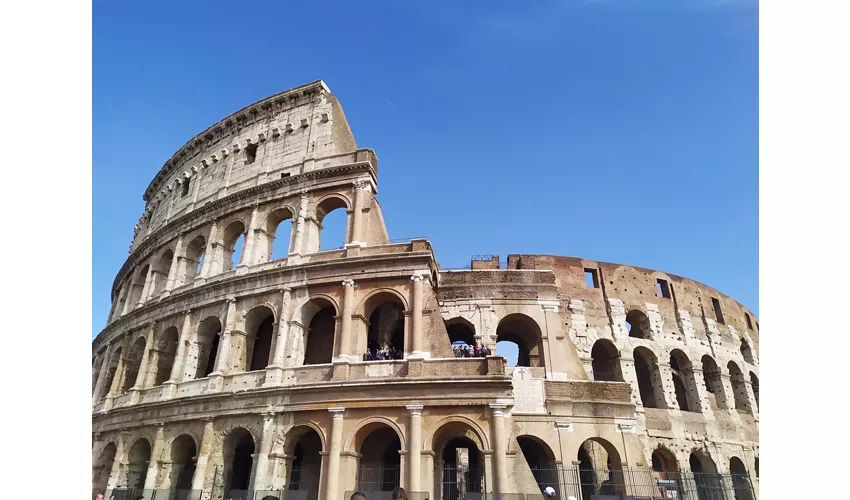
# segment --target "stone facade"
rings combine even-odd
[[[114,281],[109,322],[93,343],[93,488],[200,489],[217,496],[225,490],[304,490],[308,498],[340,499],[345,492],[365,485],[363,470],[397,471],[396,483],[434,499],[443,497],[441,472],[458,446],[471,449],[475,487],[491,492],[532,493],[539,486],[532,471],[542,464],[570,466],[588,462],[596,469],[650,468],[687,471],[728,472],[740,463],[758,487],[758,321],[744,306],[704,284],[658,271],[569,257],[512,254],[503,266],[497,257],[473,260],[469,270],[440,270],[428,240],[390,243],[377,198],[377,157],[372,150],[358,148],[339,104],[321,80],[273,96],[236,112],[193,139],[169,160],[145,192],[146,208],[135,230],[129,257]],[[507,367],[504,357],[454,358],[451,345],[458,340],[494,348],[499,340],[517,343],[520,367]],[[323,217],[337,208],[348,216],[344,248],[319,252]],[[403,352],[403,359],[364,362],[364,351],[391,343]],[[241,255],[233,255],[239,237],[244,241]]]

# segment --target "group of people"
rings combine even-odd
[[[391,496],[391,500],[409,500],[406,491],[401,487],[396,487],[392,492]],[[361,492],[355,492],[351,495],[350,500],[368,500],[366,495]]]
[[[473,345],[453,345],[452,347],[455,358],[466,358],[485,357],[493,353],[485,346]]]
[[[363,361],[390,360],[399,360],[403,359],[403,352],[401,349],[397,349],[393,346],[384,346],[386,347],[373,349],[367,347],[367,349],[363,356]]]

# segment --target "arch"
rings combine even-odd
[[[436,430],[426,436],[423,442],[423,449],[427,450],[429,449],[437,453],[439,450],[435,447],[435,443],[439,438],[448,435],[454,437],[468,437],[480,450],[489,450],[490,447],[487,435],[477,422],[463,415],[453,415],[445,417],[441,420],[433,427]]]
[[[114,442],[109,442],[103,449],[93,467],[92,488],[101,493],[105,492],[112,469],[117,448]]]
[[[315,249],[311,251],[330,250],[337,246],[337,241],[341,241],[343,244],[350,241],[349,233],[350,231],[350,218],[348,214],[351,208],[347,199],[341,195],[335,194],[324,196],[316,203],[316,223],[318,231],[318,240],[315,244]],[[336,230],[340,230],[335,226],[343,225],[342,234],[342,238],[338,239],[327,237],[324,227],[328,225]],[[340,209],[342,213],[340,220],[328,222],[326,219],[328,215]]]
[[[697,492],[697,496],[699,500],[712,500],[716,497],[715,493],[724,490],[722,482],[713,459],[705,452],[701,450],[695,450],[690,453],[689,460],[689,464]]]
[[[744,377],[742,372],[738,366],[734,361],[730,361],[727,366],[730,376],[731,386],[732,384],[735,405],[735,409],[741,412],[748,413],[752,413]]]
[[[720,369],[714,360],[710,355],[704,355],[701,359],[704,383],[709,395],[709,402],[712,409],[727,409],[727,402],[722,380]]]
[[[701,412],[701,405],[692,364],[686,354],[679,349],[674,349],[670,354],[669,358],[671,375],[678,406],[681,411],[697,412]]]
[[[168,328],[161,334],[156,348],[157,352],[156,374],[153,386],[160,385],[169,380],[174,362],[179,340],[179,336],[177,328],[173,326]]]
[[[170,453],[170,472],[169,485],[171,489],[182,490],[190,490],[193,475],[195,471],[198,448],[195,439],[190,435],[186,434],[182,434],[171,441]],[[179,494],[177,500],[182,500]]]
[[[650,322],[646,314],[639,310],[633,309],[628,312],[625,320],[627,329],[629,333],[629,337],[651,340],[651,327]]]
[[[737,457],[733,456],[730,459],[729,469],[733,485],[735,500],[753,500],[752,488],[749,474],[746,469],[743,462]]]
[[[142,294],[144,290],[144,285],[147,279],[147,274],[150,267],[149,264],[145,264],[139,271],[136,277],[135,283],[131,285],[130,310],[132,310],[143,299]]]
[[[468,345],[476,345],[475,334],[475,327],[470,321],[462,317],[454,317],[444,322],[446,327],[447,334],[451,344],[458,342],[462,342]]]
[[[298,317],[302,320],[298,323],[304,330],[295,350],[296,364],[300,365],[321,364],[331,363],[334,351],[335,340],[337,308],[326,296],[313,296],[298,310]]]
[[[560,493],[560,484],[557,466],[555,464],[556,458],[552,450],[545,441],[535,436],[529,435],[520,435],[516,437],[516,441],[522,456],[525,460],[531,471],[541,492],[547,486],[552,485],[556,485],[556,498],[561,498]]]
[[[188,244],[184,253],[185,265],[184,275],[182,278],[182,284],[186,284],[190,282],[200,275],[200,271],[204,260],[206,247],[206,238],[202,235],[196,235]]]
[[[166,286],[169,273],[174,261],[174,252],[171,248],[167,248],[160,256],[155,263],[152,274],[152,284],[153,290],[151,296],[154,297],[158,296],[162,293]]]
[[[225,483],[225,497],[229,496],[235,492],[242,492],[250,489],[251,475],[253,463],[253,455],[255,451],[255,442],[251,432],[242,427],[236,427],[225,437],[222,449],[225,469],[224,473]]]
[[[128,462],[127,469],[127,484],[128,488],[142,490],[144,489],[147,470],[151,457],[151,445],[147,438],[138,438],[131,447],[127,457]]]
[[[622,464],[619,453],[614,445],[604,439],[597,437],[592,437],[582,443],[577,453],[577,458],[579,462],[579,481],[583,498],[590,498],[595,495],[621,495],[625,493],[625,483],[622,471]]]
[[[344,442],[343,450],[346,451],[356,452],[362,446],[362,442],[369,433],[380,427],[387,427],[393,430],[402,443],[406,442],[404,434],[399,425],[388,417],[378,416],[374,416],[361,420],[349,434],[347,438]]]
[[[674,491],[680,495],[684,491],[676,457],[670,450],[663,446],[658,446],[653,452],[651,456],[651,466],[654,473],[654,482],[658,491],[657,492],[659,498],[667,498],[667,491]]]
[[[497,338],[497,343],[504,341],[516,343],[518,350],[517,366],[532,367],[545,367],[544,352],[541,330],[537,322],[525,314],[514,313],[506,316],[499,322],[496,332]]]
[[[751,364],[755,363],[753,354],[750,346],[746,339],[742,338],[741,337],[740,352],[742,356],[745,361]]]
[[[123,383],[122,388],[122,392],[127,392],[134,386],[137,378],[146,346],[146,342],[144,337],[140,336],[133,343],[125,360]]]
[[[118,363],[123,352],[120,345],[115,348],[115,349],[111,355],[104,382],[100,389],[99,393],[96,398],[96,401],[99,401],[109,393],[114,382],[114,379],[117,371]]]
[[[469,453],[469,470],[467,474],[467,491],[474,493],[482,492],[483,479],[485,475],[485,467],[483,452],[489,449],[484,447],[483,434],[479,434],[479,429],[468,419],[460,417],[447,417],[438,426],[429,440],[437,462],[437,468],[434,475],[435,485],[435,491],[441,491],[439,498],[446,499],[457,498],[457,463],[456,452],[457,448],[467,448]]]
[[[202,320],[199,324],[197,332],[197,340],[198,352],[194,375],[196,379],[209,376],[215,369],[218,347],[222,330],[222,325],[220,319],[216,316],[211,316]]]
[[[247,231],[247,227],[244,221],[237,219],[229,223],[224,229],[221,242],[223,247],[223,252],[220,272],[225,272],[235,268],[238,264],[244,249],[244,243]],[[237,245],[241,241],[243,245]]]
[[[318,439],[320,452],[327,450],[325,436],[320,426],[313,422],[304,420],[293,423],[283,434],[283,450],[285,454],[290,455],[294,452],[294,448],[299,439],[307,433],[313,431]]]
[[[265,369],[269,365],[272,353],[272,346],[275,328],[275,314],[273,309],[266,305],[261,305],[251,309],[245,316],[245,329],[246,333],[245,342],[245,348],[242,352],[243,357],[240,361],[240,369],[252,371]]]
[[[359,456],[357,482],[356,488],[361,491],[366,492],[391,491],[400,484],[401,470],[400,466],[403,437],[396,427],[381,421],[374,421],[360,427],[354,437],[354,445]]]
[[[291,251],[292,239],[292,224],[282,224],[286,221],[290,221],[294,219],[294,211],[288,207],[280,207],[271,211],[266,218],[265,227],[267,242],[265,254],[258,260],[261,262],[265,261],[267,255],[267,260],[273,260],[286,258]]]
[[[760,409],[759,404],[759,381],[758,377],[754,372],[750,371],[749,376],[750,374],[750,379],[754,397],[756,403],[757,409]]]
[[[311,422],[298,422],[285,435],[285,444],[284,448],[286,455],[293,457],[288,473],[288,490],[306,491],[308,500],[317,500],[321,469],[321,453],[326,449],[324,438],[320,428]]]
[[[620,382],[624,381],[619,360],[619,352],[615,345],[610,340],[604,339],[599,339],[593,345],[591,352],[593,376],[593,380],[598,381],[616,381]]]
[[[645,347],[636,347],[633,352],[634,364],[640,397],[644,407],[649,408],[666,408],[666,404],[658,361],[654,353]]]
[[[368,319],[368,328],[365,348],[372,353],[382,350],[389,350],[394,359],[401,358],[405,348],[405,311],[407,307],[404,297],[394,290],[382,289],[369,294],[361,303],[363,307],[358,307],[362,312],[363,316]],[[360,345],[361,351],[365,351],[364,346]]]

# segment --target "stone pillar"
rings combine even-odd
[[[207,465],[211,451],[213,447],[214,435],[214,427],[213,418],[204,419],[204,428],[196,465],[196,469],[192,478],[191,489],[196,490],[202,490],[204,487]]]
[[[178,238],[175,247],[173,260],[170,266],[163,293],[163,297],[168,296],[173,288],[176,286],[179,268],[182,257],[183,248],[183,238],[182,234]]]
[[[156,326],[156,322],[151,322],[149,325],[148,332],[145,339],[145,346],[136,379],[132,388],[133,394],[130,401],[137,404],[139,396],[138,392],[141,390],[146,388],[146,375],[148,371],[150,354],[153,349],[153,345]]]
[[[125,458],[127,443],[129,436],[129,432],[121,432],[117,438],[116,453],[113,462],[112,469],[107,484],[107,490],[113,490],[119,486],[124,478],[122,477],[125,467]]]
[[[107,397],[113,397],[119,394],[123,384],[125,359],[126,355],[126,345],[123,345],[121,354],[118,360],[115,373]]]
[[[211,268],[214,263],[215,258],[215,254],[218,236],[218,221],[214,220],[211,226],[206,248],[204,254],[201,270],[198,277],[205,279],[208,278],[211,272]]]
[[[110,348],[108,348],[104,354],[103,359],[93,393],[92,400],[92,406],[96,405],[99,401],[98,395],[101,393],[107,375],[108,369],[112,356],[112,352]]]
[[[408,445],[409,460],[408,489],[412,492],[417,492],[421,491],[421,479],[422,415],[423,405],[407,405],[406,407],[410,414],[409,440]]]
[[[306,228],[306,219],[308,210],[309,200],[306,193],[301,193],[299,204],[298,212],[296,216],[295,228],[293,237],[294,243],[291,250],[290,255],[301,255],[303,252],[304,239]]]
[[[698,411],[704,414],[706,418],[713,419],[713,411],[709,402],[709,391],[705,384],[704,372],[694,364],[692,364],[691,371],[698,401],[699,407],[692,410],[694,411]]]
[[[363,219],[363,208],[366,196],[371,192],[371,184],[367,181],[358,181],[353,184],[354,192],[354,197],[352,215],[350,241],[346,243],[346,248],[351,247],[358,247],[366,245],[363,235],[364,220]]]
[[[164,398],[172,398],[175,394],[177,384],[181,382],[183,377],[183,370],[187,349],[191,335],[191,309],[187,309],[184,313],[184,319],[179,338],[176,352],[169,378],[164,384],[165,386],[163,393]]]
[[[426,278],[420,275],[415,275],[411,277],[412,286],[411,295],[411,340],[412,345],[408,359],[427,358],[428,354],[423,348],[423,309],[422,302],[423,300],[422,283]]]
[[[140,298],[137,304],[137,308],[148,301],[151,292],[153,288],[152,284],[153,266],[152,262],[148,267],[146,275],[145,280]]]
[[[156,489],[156,481],[159,469],[159,465],[164,445],[164,424],[160,423],[157,426],[156,434],[150,458],[149,466],[147,472],[144,484],[146,489]]]
[[[245,237],[242,254],[240,258],[240,261],[237,267],[246,267],[255,264],[254,256],[253,256],[257,241],[257,225],[259,217],[258,208],[255,204],[252,211]]]
[[[328,408],[332,418],[329,449],[327,457],[328,461],[326,469],[327,477],[324,490],[324,498],[329,499],[336,499],[340,498],[337,491],[339,480],[339,470],[342,435],[343,420],[345,408],[341,407]]]
[[[350,361],[351,349],[352,323],[351,318],[355,304],[354,289],[355,284],[354,280],[348,279],[342,282],[344,289],[341,317],[339,349],[333,361],[336,362],[346,362]]]
[[[210,374],[208,387],[208,391],[219,391],[222,387],[222,378],[226,375],[229,370],[230,362],[229,355],[232,333],[235,322],[236,310],[236,299],[232,297],[227,299],[228,306],[226,315],[224,328],[221,334],[219,345],[219,351],[216,358],[215,371]]]
[[[493,459],[495,471],[494,475],[495,485],[494,493],[505,493],[508,486],[506,456],[506,440],[504,426],[504,412],[507,406],[504,404],[489,404],[492,415],[492,421]]]
[[[269,466],[269,455],[274,439],[274,412],[270,412],[263,415],[263,429],[256,461],[256,467],[253,481],[250,489],[255,490],[269,490],[272,486],[267,478]]]
[[[122,316],[126,314],[131,310],[132,310],[131,305],[133,295],[136,285],[138,277],[134,272],[131,278],[129,284],[125,297],[124,305],[121,314]]]
[[[286,347],[289,329],[287,320],[291,303],[291,295],[292,289],[289,287],[285,287],[281,290],[282,294],[281,305],[279,309],[277,329],[272,361],[266,370],[266,376],[264,386],[274,386],[282,382]]]

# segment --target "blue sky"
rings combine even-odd
[[[354,2],[138,2],[93,2],[93,337],[103,328],[109,309],[111,283],[126,258],[133,228],[143,209],[142,192],[165,161],[190,138],[229,113],[270,94],[321,78],[340,99],[359,146],[373,148],[380,159],[379,197],[391,238],[427,236],[442,267],[464,267],[472,254],[535,253],[566,255],[659,269],[707,283],[758,312],[758,4],[748,0],[623,0],[422,2],[369,0]]]

